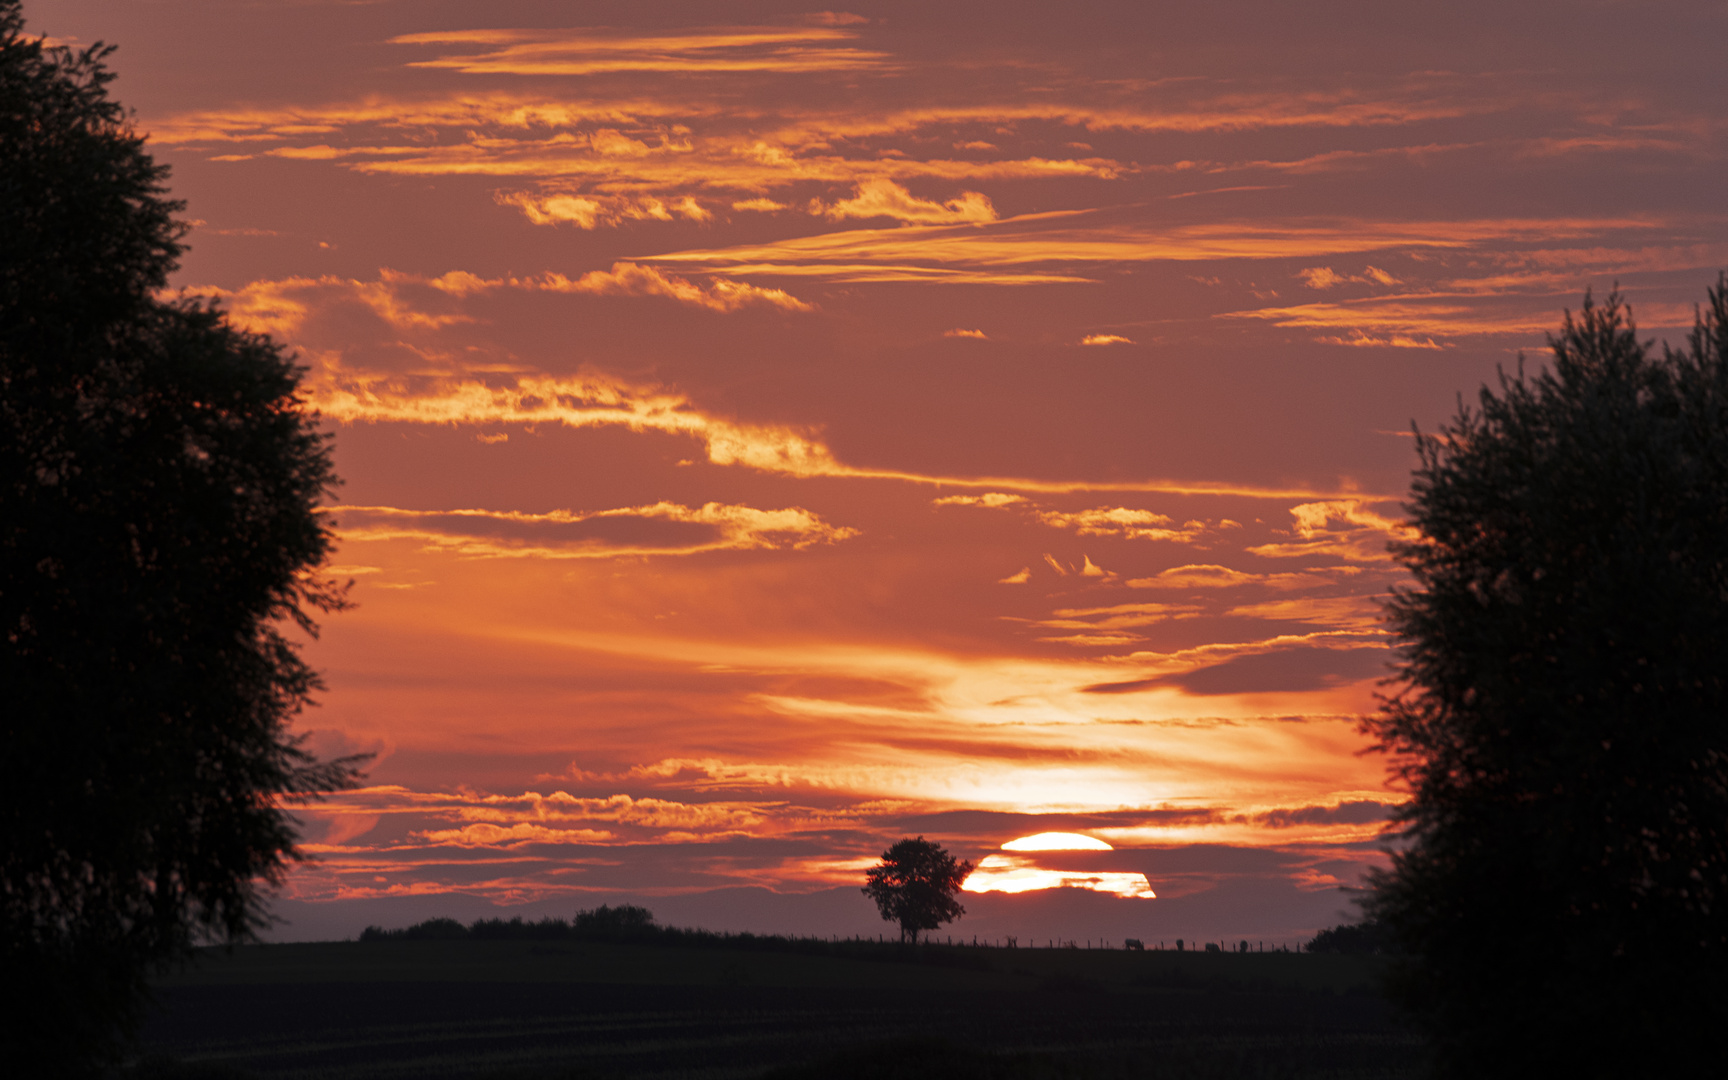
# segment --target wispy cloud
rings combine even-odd
[[[410,66],[484,75],[589,75],[623,72],[699,73],[726,72],[824,72],[883,68],[889,61],[887,54],[853,47],[857,32],[840,26],[813,25],[798,27],[729,27],[655,35],[632,34],[600,29],[521,29],[467,30],[406,34],[389,40],[403,46],[441,46],[460,50],[429,60],[411,61]]]
[[[1356,219],[1214,222],[1157,229],[1139,223],[1075,227],[1073,213],[1016,216],[980,226],[916,226],[836,232],[761,244],[678,251],[651,257],[652,261],[698,265],[717,273],[816,276],[845,281],[919,280],[1019,284],[1079,280],[1073,268],[1105,263],[1302,258],[1393,249],[1463,249],[1486,243],[1524,242],[1561,236],[1585,237],[1626,230],[1655,229],[1663,223],[1639,219],[1486,219],[1430,222]],[[1319,304],[1236,312],[1221,317],[1265,319],[1279,325],[1342,327],[1377,324],[1396,314],[1423,315],[1427,321],[1398,327],[1405,332],[1434,332],[1433,318],[1481,319],[1480,311],[1470,306],[1403,297],[1348,304]],[[1514,324],[1523,329],[1529,316]]]
[[[1035,516],[1044,524],[1055,528],[1070,529],[1083,536],[1110,536],[1130,539],[1161,540],[1191,542],[1200,536],[1206,527],[1204,522],[1190,520],[1178,526],[1171,517],[1144,509],[1125,507],[1098,507],[1074,512],[1038,511]]]
[[[339,534],[348,541],[412,540],[469,558],[602,558],[655,555],[690,555],[719,550],[798,549],[837,542],[858,535],[858,529],[828,524],[819,516],[801,508],[770,510],[716,503],[693,507],[661,501],[650,505],[587,512],[565,511],[534,513],[469,509],[426,511],[374,506],[350,506],[341,508]]]
[[[648,220],[671,221],[678,219],[700,222],[712,221],[714,214],[691,196],[663,199],[651,196],[623,196],[567,194],[558,193],[539,195],[523,192],[500,192],[495,197],[499,203],[518,207],[528,220],[539,225],[569,224],[587,230],[628,220]]]
[[[905,187],[888,178],[876,178],[859,183],[854,197],[838,201],[824,209],[823,216],[835,221],[850,218],[892,217],[901,221],[927,224],[982,223],[998,220],[998,216],[989,198],[977,192],[966,192],[945,202],[926,200],[912,195]]]
[[[1270,574],[1248,573],[1215,564],[1189,564],[1169,569],[1150,577],[1130,579],[1125,584],[1132,588],[1206,590],[1251,586],[1281,590],[1308,589],[1320,584],[1331,584],[1340,580],[1348,580],[1363,573],[1361,566],[1345,566],[1329,567],[1294,573],[1278,573]]]
[[[235,323],[253,331],[293,340],[313,314],[346,304],[359,304],[398,332],[428,332],[479,321],[478,316],[460,306],[465,298],[504,290],[625,297],[659,297],[694,307],[727,314],[754,306],[801,312],[814,310],[814,306],[781,289],[763,287],[726,277],[701,283],[676,274],[630,262],[615,262],[608,271],[594,270],[573,278],[552,271],[531,277],[484,278],[460,269],[432,278],[383,268],[375,281],[333,276],[260,279],[234,290],[199,284],[186,291],[221,300]]]
[[[1249,552],[1263,557],[1286,558],[1321,555],[1338,557],[1354,562],[1391,562],[1392,556],[1386,545],[1392,541],[1406,541],[1415,538],[1415,530],[1407,523],[1387,518],[1369,509],[1362,500],[1338,499],[1302,504],[1291,508],[1290,513],[1295,520],[1291,540],[1274,542],[1248,547]]]
[[[1385,286],[1400,284],[1399,280],[1387,272],[1372,266],[1367,266],[1359,275],[1341,274],[1329,267],[1316,267],[1299,270],[1296,276],[1300,278],[1311,288],[1324,290],[1352,283],[1367,283]]]
[[[573,280],[551,272],[529,281],[525,287],[551,292],[588,293],[596,295],[661,296],[689,305],[722,312],[731,312],[750,306],[768,306],[790,311],[811,311],[815,307],[778,288],[766,288],[719,278],[703,286],[654,268],[628,262],[617,262],[607,271],[591,271]]]
[[[686,395],[651,386],[638,386],[596,373],[571,377],[519,375],[486,382],[476,377],[407,382],[393,376],[336,372],[314,382],[309,400],[323,415],[340,422],[387,422],[433,424],[555,424],[573,428],[620,427],[639,432],[655,431],[692,437],[703,442],[708,460],[715,465],[736,465],[784,475],[847,477],[955,487],[999,488],[1032,492],[1137,491],[1183,494],[1227,494],[1274,499],[1325,497],[1332,492],[1155,479],[1056,481],[1024,477],[946,475],[843,464],[811,428],[741,422],[704,411]],[[1060,528],[1090,523],[1116,530],[1140,526],[1095,515],[1062,517]]]

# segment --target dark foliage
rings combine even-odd
[[[537,922],[528,922],[519,917],[509,919],[480,919],[467,926],[451,917],[435,917],[404,928],[390,929],[370,925],[361,934],[359,940],[363,942],[399,940],[412,941],[472,940],[567,940],[576,937],[571,924],[566,920],[548,917]]]
[[[920,836],[899,841],[883,853],[881,863],[867,872],[867,884],[862,891],[876,903],[884,920],[899,923],[903,938],[916,943],[919,932],[932,930],[963,915],[965,910],[954,895],[974,868],[970,862],[958,860],[939,845]]]
[[[298,370],[269,339],[234,331],[213,307],[156,298],[182,250],[162,167],[154,163],[107,94],[102,45],[77,53],[25,37],[18,0],[0,0],[0,686],[4,687],[0,768],[0,965],[19,994],[0,1020],[12,1061],[32,1060],[31,1074],[80,1070],[114,1050],[138,1007],[149,970],[184,954],[198,938],[245,939],[262,921],[261,893],[297,855],[285,800],[340,786],[352,778],[354,761],[320,764],[300,750],[286,728],[317,682],[280,629],[285,618],[313,631],[309,613],[341,607],[341,590],[308,575],[330,551],[330,528],[314,509],[334,482],[326,443],[297,397]]]
[[[403,941],[483,940],[614,942],[667,947],[824,956],[980,970],[988,965],[976,951],[963,946],[911,949],[902,942],[860,938],[799,937],[786,935],[724,932],[658,925],[648,909],[630,905],[579,911],[574,922],[550,917],[531,923],[520,918],[479,920],[467,926],[449,917],[433,918],[405,928],[388,929],[370,925],[359,935],[362,942]]]
[[[1389,621],[1402,638],[1404,687],[1369,724],[1414,796],[1399,817],[1408,842],[1368,905],[1406,948],[1395,991],[1428,1024],[1445,1075],[1653,1075],[1728,1071],[1728,1045],[1719,1038],[1728,1014],[1728,278],[1714,289],[1685,348],[1654,357],[1616,295],[1565,319],[1547,372],[1503,379],[1436,436],[1421,438],[1410,509],[1421,536],[1395,550],[1416,580],[1389,603]]]
[[[651,911],[643,907],[625,904],[614,907],[603,905],[597,908],[579,911],[576,915],[573,929],[577,936],[591,938],[633,938],[651,935],[660,928],[656,926]]]
[[[571,937],[573,932],[570,924],[561,919],[545,918],[536,922],[527,922],[517,917],[507,921],[502,919],[484,919],[475,921],[468,929],[466,936],[475,940],[557,940]],[[454,924],[454,920],[433,920]]]
[[[1344,924],[1319,931],[1305,946],[1306,952],[1362,955],[1392,951],[1394,944],[1388,927],[1378,920],[1371,919],[1360,923]]]
[[[368,926],[360,936],[360,941],[407,940],[463,940],[471,937],[469,928],[453,918],[441,917],[423,921],[406,928],[388,930],[375,926]],[[522,920],[518,919],[514,922],[520,926]]]
[[[480,919],[467,926],[452,918],[444,917],[429,919],[405,928],[388,930],[375,926],[367,927],[360,936],[360,941],[409,940],[620,940],[641,941],[702,932],[678,930],[657,926],[650,911],[639,906],[621,905],[615,908],[603,905],[596,909],[578,911],[573,922],[550,917],[531,922],[518,917],[510,919]]]

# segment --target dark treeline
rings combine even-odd
[[[450,917],[432,918],[405,928],[388,930],[372,925],[360,934],[361,942],[483,940],[619,942],[684,947],[722,948],[752,951],[906,959],[948,966],[974,966],[956,950],[905,946],[897,939],[796,937],[787,935],[720,932],[703,929],[664,926],[656,923],[650,910],[632,905],[606,906],[577,912],[573,921],[550,917],[535,921],[521,919],[480,919],[466,925]]]
[[[863,954],[913,955],[939,949],[941,943],[933,939],[920,948],[888,937],[804,937],[775,934],[734,933],[659,925],[650,910],[634,905],[605,906],[578,911],[573,921],[549,916],[533,922],[520,917],[480,919],[466,925],[451,917],[436,917],[395,930],[370,925],[360,934],[360,942],[481,940],[550,941],[597,941],[805,953],[814,955]],[[1391,951],[1387,935],[1382,925],[1373,921],[1325,929],[1295,951],[1315,953],[1369,954]],[[1178,939],[1175,950],[1236,953],[1292,951],[1282,945],[1269,948],[1263,943],[1191,943]],[[951,944],[952,948],[995,943],[961,940]],[[1052,943],[1055,948],[1079,948],[1078,943],[1066,940]],[[1019,947],[1017,938],[1007,938],[1008,948]]]

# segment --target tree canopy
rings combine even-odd
[[[318,682],[284,629],[317,630],[311,616],[343,606],[343,589],[315,574],[332,548],[330,524],[317,508],[335,483],[327,441],[298,394],[299,370],[272,340],[235,330],[212,305],[159,297],[183,249],[165,177],[106,90],[105,46],[74,52],[25,36],[18,0],[0,0],[0,635],[0,686],[5,686],[0,764],[0,944],[10,985],[23,990],[0,1018],[8,1049],[37,1060],[36,1072],[71,1071],[117,1045],[153,967],[184,954],[196,940],[242,940],[264,924],[263,893],[298,856],[288,802],[352,782],[355,759],[318,764],[288,728]]]
[[[1684,347],[1656,356],[1616,294],[1566,316],[1545,371],[1503,377],[1438,433],[1421,437],[1409,509],[1420,536],[1394,549],[1415,580],[1390,600],[1388,620],[1401,639],[1401,688],[1367,724],[1413,795],[1399,817],[1405,845],[1379,880],[1368,910],[1391,926],[1404,950],[1394,988],[1428,1025],[1446,1075],[1655,1075],[1682,1063],[1728,1065],[1719,1035],[1728,1002],[1728,278],[1718,282]]]
[[[954,896],[974,867],[970,862],[958,860],[938,844],[920,837],[900,840],[882,854],[881,863],[867,872],[867,884],[862,891],[876,902],[883,919],[900,924],[903,939],[916,943],[919,932],[932,930],[963,915],[966,911]]]

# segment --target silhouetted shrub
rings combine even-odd
[[[501,919],[482,919],[470,924],[468,937],[483,940],[558,940],[573,937],[573,929],[571,924],[561,919],[548,917],[535,922],[526,922],[519,916],[506,921]]]
[[[1344,924],[1320,931],[1306,944],[1306,951],[1313,953],[1355,954],[1370,954],[1391,951],[1393,943],[1389,929],[1378,920],[1369,920],[1361,923]]]
[[[405,940],[456,940],[469,938],[469,930],[456,920],[448,917],[440,917],[427,920],[403,929],[387,930],[371,925],[363,931],[360,937],[360,941]]]
[[[635,940],[661,936],[665,929],[656,925],[651,911],[643,907],[625,904],[614,907],[603,905],[597,908],[581,910],[576,913],[573,929],[576,937],[590,939]]]

